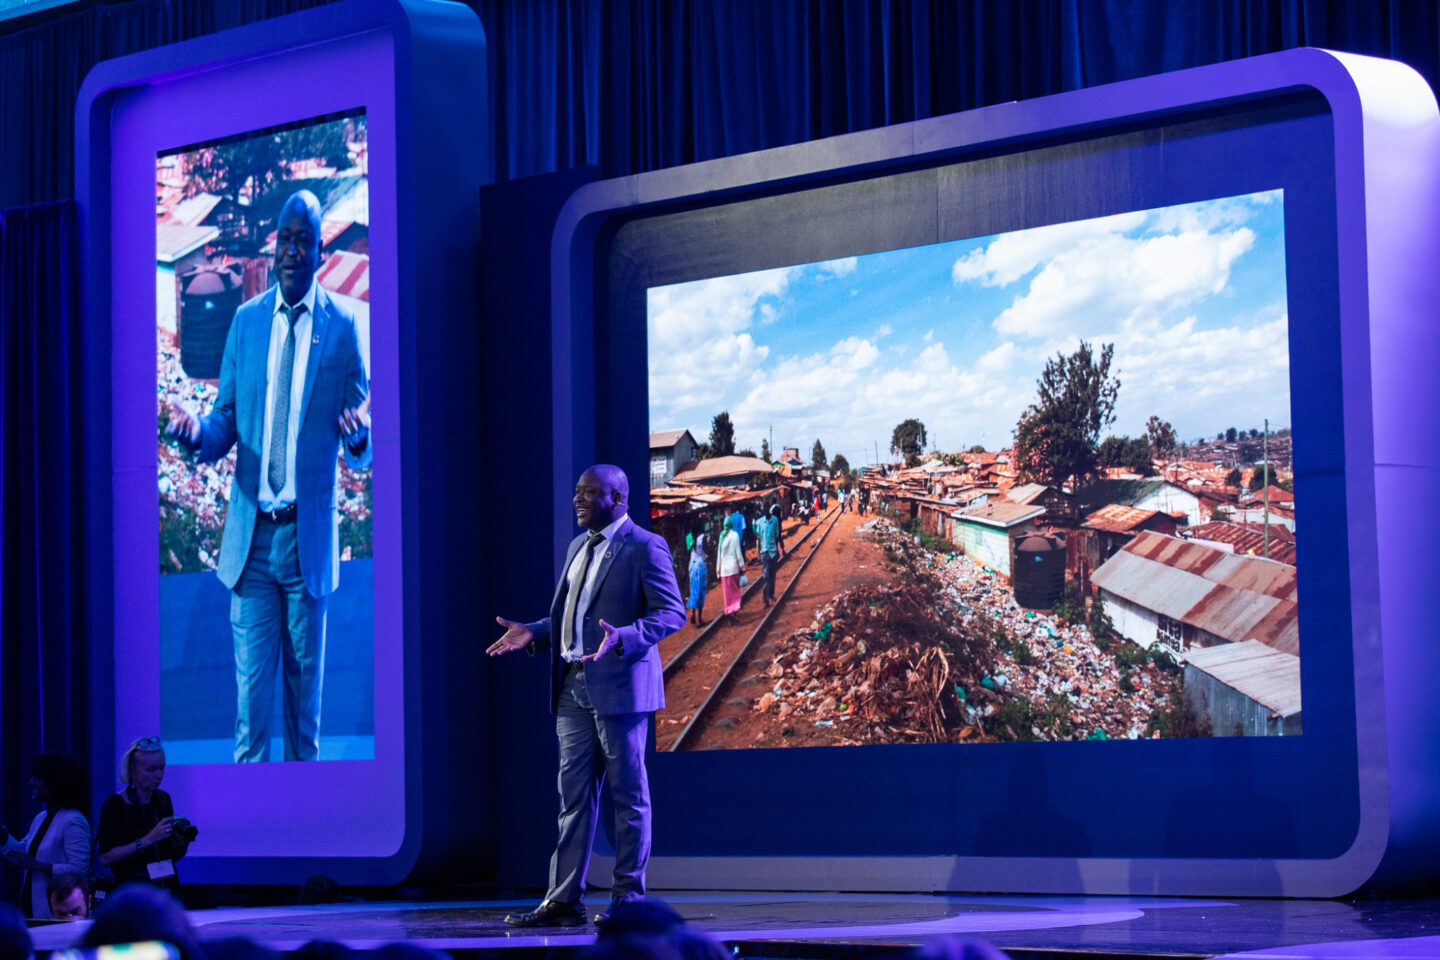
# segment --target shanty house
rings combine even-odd
[[[1017,504],[997,499],[991,499],[951,514],[954,524],[953,541],[963,553],[1007,579],[1011,577],[1012,538],[1034,531],[1037,519],[1045,513],[1045,507],[1031,504]]]
[[[1052,526],[1072,526],[1080,521],[1075,495],[1057,487],[1035,483],[1028,483],[1010,488],[1005,494],[1006,499],[1019,504],[1039,505],[1045,508],[1046,522]]]
[[[1182,661],[1195,649],[1255,639],[1283,653],[1299,656],[1295,567],[1272,560],[1235,554],[1209,545],[1155,533],[1142,532],[1093,573],[1092,580],[1119,634],[1145,649],[1157,642]]]
[[[777,469],[770,463],[755,457],[731,455],[704,459],[688,465],[673,476],[672,481],[679,483],[702,484],[729,487],[745,487],[756,481],[773,476]],[[652,452],[652,472],[655,466]]]
[[[1193,525],[1203,522],[1201,501],[1195,492],[1160,478],[1130,480],[1104,479],[1093,481],[1076,492],[1081,514],[1089,514],[1102,507],[1113,504],[1173,515],[1184,514],[1186,524]]]
[[[680,429],[649,434],[650,458],[650,483],[652,487],[665,485],[678,471],[680,466],[695,458],[696,441],[687,429]]]
[[[1091,532],[1088,542],[1088,557],[1091,569],[1097,568],[1116,553],[1141,532],[1149,531],[1171,535],[1176,533],[1179,525],[1174,517],[1159,511],[1140,509],[1112,503],[1087,515],[1082,526]]]
[[[1184,686],[1186,705],[1197,714],[1208,717],[1213,736],[1294,736],[1302,733],[1300,670],[1298,657],[1275,649],[1257,640],[1194,650],[1186,656]]]

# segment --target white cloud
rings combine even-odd
[[[858,257],[844,258],[821,262],[815,265],[821,279],[842,278],[851,274],[858,268]]]
[[[650,289],[647,300],[651,404],[663,418],[672,410],[715,401],[717,383],[741,380],[769,356],[769,347],[757,344],[749,331],[756,319],[763,325],[773,324],[778,315],[777,305],[785,293],[794,268],[783,268]]]
[[[1019,295],[992,323],[1001,336],[1037,338],[1057,337],[1081,325],[1089,337],[1108,336],[1111,330],[1148,316],[1159,316],[1225,290],[1233,262],[1255,244],[1252,230],[1242,227],[1232,231],[1212,233],[1193,232],[1137,238],[1114,235],[1095,239],[1053,257],[1034,277],[1026,293]]]
[[[984,248],[972,251],[952,266],[952,278],[956,284],[978,279],[985,286],[1004,286],[1019,280],[1047,261],[1064,253],[1087,246],[1092,242],[1135,229],[1143,224],[1147,214],[1143,211],[1095,219],[1057,224],[1000,235]]]

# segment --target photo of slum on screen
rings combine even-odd
[[[1276,190],[648,289],[651,528],[671,545],[688,624],[661,644],[668,707],[656,717],[659,750],[1295,735],[1302,733],[1283,196]]]
[[[369,417],[370,274],[367,127],[363,110],[161,153],[156,161],[156,368],[161,730],[171,764],[370,758],[374,757],[371,474],[368,436],[342,436],[342,416]]]

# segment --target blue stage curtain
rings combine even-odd
[[[472,0],[491,39],[497,177],[504,179],[593,164],[607,177],[628,174],[1304,45],[1396,58],[1408,62],[1435,86],[1440,76],[1440,38],[1436,0],[1376,0],[1210,0],[1184,4],[1166,0],[634,0]]]
[[[0,208],[52,201],[73,196],[74,105],[86,73],[99,61],[328,3],[332,0],[131,0],[123,2],[88,1],[52,12],[0,23],[0,181]]]
[[[21,835],[36,809],[26,786],[32,757],[41,750],[88,755],[88,679],[83,628],[84,554],[80,478],[80,416],[83,390],[106,385],[86,385],[80,378],[80,328],[75,204],[68,202],[0,211],[0,786],[0,823]],[[18,885],[17,870],[2,870],[0,883]]]
[[[731,0],[465,0],[478,13],[490,39],[496,173],[499,180],[595,164],[606,177],[633,173],[1303,45],[1319,46],[1404,60],[1435,84],[1440,80],[1438,0],[1210,0]],[[73,195],[73,104],[86,71],[99,60],[323,4],[330,0],[90,0],[59,16],[22,18],[19,28],[0,25],[0,207],[54,200]]]

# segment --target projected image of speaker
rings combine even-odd
[[[161,726],[171,764],[279,759],[361,759],[373,756],[372,498],[369,442],[343,443],[337,421],[346,408],[368,407],[370,362],[368,127],[363,110],[163,151],[157,158],[157,391],[160,566]],[[269,535],[294,542],[286,629],[276,630],[247,544]],[[304,261],[307,274],[295,291],[287,288],[287,270]],[[282,293],[297,300],[293,327],[283,325]],[[293,215],[301,200],[311,206],[306,218]],[[302,580],[304,617],[295,605]]]

